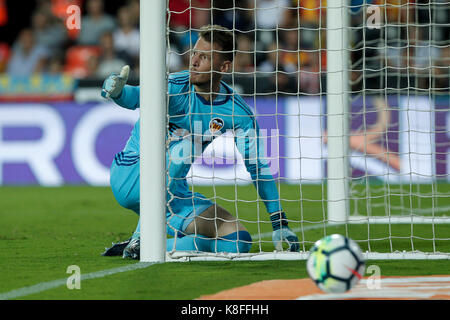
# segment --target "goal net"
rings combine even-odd
[[[368,258],[393,259],[450,258],[450,119],[449,76],[450,54],[450,0],[334,0],[237,0],[229,1],[211,0],[168,1],[166,35],[167,52],[166,77],[188,68],[201,26],[210,24],[223,25],[233,32],[235,43],[232,70],[222,78],[251,108],[260,129],[260,140],[264,141],[264,151],[256,154],[267,163],[278,190],[281,204],[291,227],[300,241],[300,254],[274,250],[271,221],[257,183],[248,172],[244,158],[235,144],[235,132],[228,130],[214,139],[202,153],[195,156],[186,178],[194,198],[200,194],[233,215],[233,221],[242,223],[252,236],[251,253],[235,254],[171,251],[167,255],[171,259],[305,259],[314,242],[329,234],[339,233],[355,240]],[[167,201],[170,214],[177,215],[171,207],[171,200],[180,196],[169,191]],[[167,134],[175,117],[190,115],[167,114]],[[185,136],[205,138],[192,128]],[[212,114],[205,103],[205,115]],[[168,177],[169,182],[178,178]]]

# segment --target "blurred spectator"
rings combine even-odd
[[[106,32],[101,36],[100,41],[101,54],[98,60],[98,66],[96,70],[96,76],[103,78],[107,77],[112,73],[118,72],[123,66],[127,64],[127,56],[122,52],[117,52],[115,49],[114,38],[112,32]]]
[[[255,2],[255,12],[256,28],[269,30],[270,29],[274,29],[278,26],[284,26],[284,21],[285,13],[290,4],[290,0],[260,0]]]
[[[183,50],[190,49],[194,46],[198,39],[198,31],[202,26],[210,24],[210,12],[207,10],[198,10],[196,13],[196,19],[192,21],[192,26],[184,32],[178,35],[179,41],[178,39],[179,47]]]
[[[32,32],[30,29],[23,29],[20,33],[17,41],[13,47],[11,58],[8,65],[7,71],[10,75],[19,76],[29,76],[36,72],[42,72],[46,59],[48,56],[48,51],[43,47],[37,45]]]
[[[434,61],[439,57],[440,53],[438,47],[434,45],[427,39],[426,33],[428,32],[428,28],[424,27],[418,27],[412,26],[408,28],[409,32],[408,43],[410,52],[409,56],[410,60],[409,62],[409,66],[420,69],[426,68],[430,68]]]
[[[181,65],[183,70],[189,67],[190,57],[190,51],[193,47],[198,39],[198,31],[203,25],[210,24],[211,20],[210,0],[169,0],[169,6],[170,14],[168,15],[170,32],[169,34],[170,44],[168,55],[170,58],[170,64],[169,69],[173,68],[177,64]]]
[[[277,32],[279,27],[284,27],[284,24],[286,12],[290,4],[290,0],[262,0],[258,1],[255,1],[254,5],[255,27],[258,28],[256,37],[258,42],[260,42],[262,48],[267,48],[272,42],[276,41],[277,37]]]
[[[266,56],[266,59],[261,63],[257,69],[262,72],[268,72],[266,73],[272,72],[278,69],[279,62],[278,61],[278,47],[276,43],[274,41],[267,49],[268,52]]]
[[[425,89],[429,87],[429,78],[432,71],[432,67],[440,57],[440,49],[426,39],[426,35],[424,34],[428,28],[424,27],[409,27],[408,50],[406,53],[408,61],[409,73],[416,76],[416,81],[415,86]]]
[[[305,93],[313,94],[320,93],[320,81],[321,71],[319,67],[320,65],[320,51],[312,51],[310,52],[302,52],[300,56],[300,69],[298,75],[298,83],[299,91]]]
[[[50,57],[47,62],[45,66],[45,73],[51,75],[59,75],[63,73],[64,73],[64,58],[65,57],[60,54],[55,54]]]
[[[51,17],[50,12],[39,10],[33,14],[31,23],[34,36],[37,44],[45,48],[50,52],[58,52],[62,49],[64,44],[67,39],[67,33],[64,27],[61,22],[57,21],[56,22],[52,16]]]
[[[285,66],[282,64],[281,59],[283,52],[279,50],[277,43],[273,43],[267,48],[268,50],[267,59],[258,67],[259,71],[263,73],[267,73],[268,78],[267,81],[263,81],[260,90],[266,93],[275,93],[277,92],[281,94],[286,93],[297,93],[297,86],[296,75],[291,73],[289,74],[286,70]]]
[[[169,0],[168,8],[170,12],[170,16],[169,25],[171,29],[180,30],[185,30],[191,28],[191,23],[197,20],[197,14],[203,10],[196,8],[210,8],[210,0]],[[206,11],[209,12],[209,10]]]
[[[70,74],[76,78],[83,78],[92,76],[95,72],[97,68],[98,62],[98,58],[101,54],[100,47],[96,46],[73,46],[67,49],[65,54],[65,58],[64,71]]]
[[[320,75],[319,71],[320,67],[320,50],[316,49],[315,46],[307,47],[302,50],[300,47],[300,41],[299,37],[302,32],[296,29],[292,29],[283,31],[282,36],[281,49],[283,50],[279,59],[285,71],[296,74],[298,76],[299,88],[300,92],[311,93],[319,93]]]
[[[169,0],[168,5],[169,13],[170,11],[169,18],[169,25],[171,29],[185,29],[189,28],[190,24],[190,12],[189,8],[190,4],[190,0]]]
[[[267,85],[271,86],[272,90],[264,90],[276,94],[281,94],[279,95],[288,94],[298,94],[297,80],[295,75],[290,75],[280,68],[274,75],[267,84]]]
[[[255,0],[237,0],[233,1],[225,0],[212,0],[213,16],[213,23],[216,24],[221,25],[231,30],[233,30],[239,34],[243,32],[247,33],[254,30],[254,16],[253,12],[254,4]]]
[[[234,72],[238,72],[249,73],[254,72],[254,47],[253,43],[249,37],[245,35],[239,35],[237,41],[237,51],[235,55],[234,64]]]
[[[134,27],[139,28],[140,14],[140,0],[127,0],[126,5],[129,10],[129,14],[131,15],[131,18],[130,18],[134,26]]]
[[[78,44],[83,45],[98,45],[98,44],[103,33],[108,32],[112,32],[116,26],[114,18],[108,14],[104,13],[104,4],[103,0],[87,0],[86,6],[87,14],[82,17],[81,22],[81,28],[78,40]]]
[[[113,33],[115,49],[117,51],[123,51],[127,53],[133,60],[133,65],[135,60],[139,58],[140,42],[140,35],[139,31],[135,26],[133,22],[129,7],[125,6],[120,8],[117,15],[119,27]]]
[[[52,0],[36,0],[36,7],[35,11],[53,12],[53,14],[55,14],[52,10]]]
[[[299,32],[296,28],[291,30],[283,30],[281,33],[281,41],[279,44],[279,49],[281,49],[280,56],[280,61],[286,71],[290,72],[294,72],[299,69],[300,65],[299,37]]]
[[[439,89],[444,89],[447,94],[450,86],[450,78],[449,80],[450,72],[450,46],[447,46],[439,49],[440,53],[434,64],[432,72],[432,82],[429,87]]]
[[[0,43],[0,73],[2,73],[6,71],[7,65],[9,60],[10,52],[10,48],[8,44],[6,43]]]
[[[0,26],[3,26],[7,24],[8,22],[9,17],[8,16],[8,10],[6,2],[6,0],[0,0]]]
[[[196,10],[196,19],[192,21],[192,27],[185,30],[185,31],[172,34],[171,40],[170,54],[172,63],[176,63],[180,63],[183,67],[183,69],[189,68],[190,58],[190,54],[192,49],[199,38],[198,31],[202,26],[210,24],[210,10]],[[175,65],[171,64],[170,69]],[[178,54],[178,57],[175,56]]]
[[[290,8],[285,11],[285,17],[284,28],[293,29],[299,29],[300,31],[299,39],[300,43],[300,49],[314,49],[325,48],[326,46],[325,39],[326,41],[326,0],[291,0]]]
[[[260,65],[259,70],[263,72],[274,72],[271,80],[279,91],[287,93],[296,93],[300,92],[309,93],[318,93],[320,90],[320,50],[316,49],[304,50],[300,50],[299,45],[299,35],[300,31],[296,29],[288,29],[280,32],[280,41],[272,43],[269,48],[269,52],[267,56],[267,60]]]
[[[263,79],[256,82],[265,86],[265,92],[316,93],[320,90],[319,76],[326,76],[326,0],[168,0],[169,13],[169,45],[167,49],[167,68],[170,73],[189,67],[190,52],[198,39],[198,29],[204,24],[219,24],[234,30],[236,45],[234,72],[249,73],[258,70]],[[8,22],[1,30],[4,44],[0,48],[0,72],[7,70],[22,75],[40,71],[54,74],[65,71],[82,78],[91,76],[101,78],[120,69],[119,65],[125,63],[132,65],[133,76],[139,76],[139,39],[140,0],[117,0],[119,5],[106,7],[112,15],[107,14],[104,8],[105,0],[33,0],[36,4],[30,26],[32,38],[25,31],[15,40],[15,35],[20,29],[10,30],[12,18],[16,13],[6,5],[7,0],[0,0],[0,27],[5,16]],[[449,74],[448,66],[450,23],[450,7],[447,0],[349,0],[348,10],[350,15],[349,39],[351,43],[351,71],[352,90],[358,90],[388,87],[439,88],[448,90]],[[87,10],[81,20],[82,28],[78,39],[78,32],[70,34],[64,25],[69,5],[77,5]],[[372,29],[367,26],[365,7],[376,4],[381,10],[381,29]],[[99,46],[104,54],[99,57]],[[252,90],[249,85],[244,90]]]
[[[386,51],[386,58],[388,66],[401,69],[406,72],[406,68],[410,68],[412,73],[420,72],[424,71],[428,73],[426,69],[430,68],[435,60],[439,57],[440,53],[438,47],[434,45],[429,41],[424,39],[424,32],[426,28],[421,28],[413,26],[408,26],[404,36],[391,44]]]
[[[385,5],[383,6],[386,10],[385,17],[386,15],[386,22],[389,24],[401,23],[404,24],[413,22],[415,16],[415,11],[416,7],[414,4],[415,0],[385,0]]]
[[[284,15],[284,28],[295,28],[308,26],[312,27],[313,26],[317,27],[320,23],[324,27],[326,20],[326,0],[290,0],[289,9],[285,10]]]

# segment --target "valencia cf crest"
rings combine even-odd
[[[212,134],[213,134],[221,130],[224,126],[224,121],[220,118],[214,118],[210,121],[209,125],[209,129]]]

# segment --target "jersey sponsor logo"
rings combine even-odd
[[[224,127],[224,123],[223,119],[219,118],[214,118],[210,121],[209,125],[209,129],[211,133],[215,133],[219,131]]]

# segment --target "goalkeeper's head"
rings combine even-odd
[[[201,28],[199,34],[199,38],[193,49],[190,62],[190,73],[191,83],[200,88],[210,91],[211,86],[216,87],[221,79],[223,74],[231,71],[232,67],[234,44],[234,37],[232,32],[224,27],[217,25],[206,25]]]

